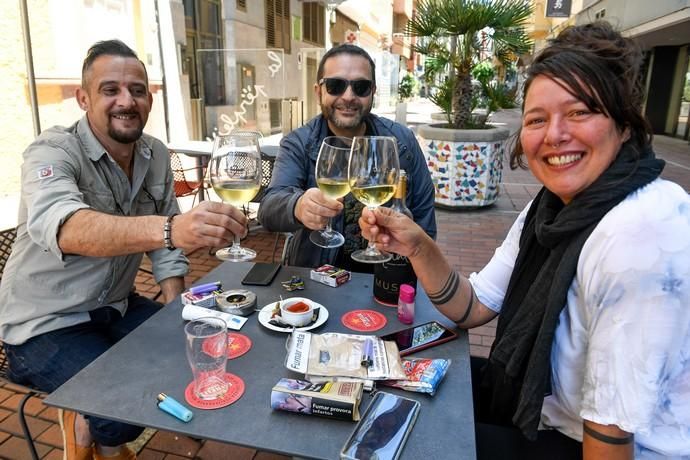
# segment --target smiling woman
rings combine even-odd
[[[625,140],[630,137],[628,129],[620,132],[611,118],[605,114],[591,110],[583,101],[572,96],[570,89],[561,81],[541,75],[534,78],[524,104],[523,124],[520,135],[520,141],[531,171],[539,181],[565,203],[570,202],[574,196],[586,189],[608,168],[615,158]]]
[[[641,112],[641,52],[634,42],[617,32],[606,22],[567,28],[536,57],[527,73],[520,140],[511,156],[512,167],[527,165],[545,187],[522,212],[487,266],[467,279],[454,273],[433,241],[408,218],[385,209],[364,212],[359,222],[363,235],[382,248],[408,257],[426,292],[441,312],[465,328],[483,325],[498,315],[496,337],[488,360],[474,360],[472,377],[478,458],[584,459],[681,458],[690,455],[690,413],[687,409],[687,383],[690,376],[690,309],[690,289],[684,288],[690,276],[690,196],[678,185],[658,178],[665,162],[657,159],[651,147],[651,131]]]

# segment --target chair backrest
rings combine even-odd
[[[186,177],[184,168],[181,160],[176,152],[170,149],[169,151],[171,167],[173,174],[175,196],[180,197],[187,196],[196,193],[201,185],[201,181],[188,181]]]
[[[17,235],[16,228],[11,228],[4,230],[0,231],[0,279],[1,281],[5,265],[11,253],[13,245]]]
[[[261,162],[262,174],[261,183],[259,191],[255,197],[250,201],[255,202],[260,202],[265,194],[266,190],[270,184],[272,177],[272,173],[275,161],[275,157],[261,153]]]

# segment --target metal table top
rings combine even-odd
[[[213,410],[191,409],[195,415],[191,422],[184,423],[156,408],[156,395],[163,392],[184,403],[184,389],[193,379],[185,355],[184,322],[181,316],[182,304],[177,300],[169,304],[45,399],[46,404],[88,414],[201,438],[237,444],[267,451],[307,458],[336,459],[344,443],[355,427],[355,423],[272,410],[270,406],[271,389],[281,377],[304,378],[284,368],[287,334],[267,329],[258,322],[255,312],[239,332],[250,337],[253,344],[248,353],[227,362],[228,371],[242,378],[246,387],[243,396],[229,407]],[[459,331],[460,338],[423,351],[415,356],[453,359],[446,376],[435,396],[402,391],[386,387],[382,389],[418,400],[421,404],[420,414],[402,453],[401,459],[475,459],[475,448],[468,337],[465,331]],[[385,327],[371,334],[381,335],[405,328],[396,318],[396,308],[378,305],[372,298],[373,275],[355,273],[350,281],[336,289],[310,280],[308,269],[283,266],[270,287],[242,286],[240,281],[253,264],[225,262],[198,282],[222,281],[224,290],[248,287],[257,294],[259,308],[275,301],[279,297],[307,297],[325,306],[329,311],[328,321],[313,333],[334,332],[361,334],[346,328],[341,322],[342,314],[353,309],[372,309],[384,314],[388,320]],[[435,310],[421,289],[416,300],[415,325],[434,319],[452,327],[452,324]],[[281,286],[280,281],[289,279],[291,275],[299,275],[305,282],[306,290],[287,292]],[[366,392],[359,411],[363,413],[372,397]]]

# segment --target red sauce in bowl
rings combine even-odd
[[[305,303],[301,301],[299,301],[294,304],[290,305],[284,309],[293,313],[301,313],[309,311],[310,307]]]

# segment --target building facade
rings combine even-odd
[[[21,0],[7,2],[0,19],[6,40],[0,48],[0,65],[6,98],[0,121],[7,129],[0,131],[0,163],[4,176],[0,186],[0,197],[19,194],[21,153],[40,130],[55,125],[68,125],[83,115],[74,98],[74,92],[80,83],[81,64],[88,47],[99,40],[118,38],[134,49],[146,65],[154,101],[146,132],[168,142],[203,139],[239,127],[261,131],[265,135],[290,131],[319,112],[314,93],[318,63],[325,50],[340,43],[351,42],[365,48],[377,62],[378,106],[394,104],[398,82],[398,68],[413,59],[407,40],[398,36],[411,14],[415,0]],[[37,130],[33,125],[33,113],[40,122]],[[36,95],[35,110],[32,103],[33,87]],[[24,31],[24,16],[29,27]]]
[[[688,114],[690,110],[690,0],[657,0],[651,8],[649,2],[642,0],[582,0],[573,2],[571,16],[565,20],[550,20],[546,38],[557,35],[565,26],[572,24],[584,24],[600,19],[607,20],[626,36],[634,38],[641,44],[646,54],[646,91],[645,114],[650,122],[655,133],[690,139],[690,124]],[[543,46],[543,40],[537,46]],[[547,3],[540,0],[536,3]]]

